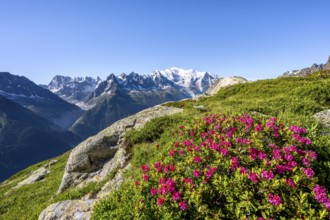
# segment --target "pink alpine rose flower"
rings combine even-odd
[[[194,170],[193,173],[194,177],[199,177],[201,174],[202,173],[198,170]]]
[[[311,179],[312,178],[314,177],[314,172],[312,168],[302,168],[303,171],[307,177]]]
[[[182,195],[178,192],[174,192],[172,195],[172,199],[175,201],[177,201],[181,196]]]
[[[161,197],[160,196],[157,200],[157,202],[158,206],[162,206],[165,201],[165,199]]]
[[[198,156],[194,156],[194,162],[199,163],[203,162],[202,161],[200,157]]]
[[[185,201],[181,201],[179,204],[180,209],[182,210],[186,210],[187,209],[187,205]]]
[[[273,205],[278,206],[281,204],[282,204],[282,198],[281,200],[280,196],[272,194],[273,193],[269,193],[268,197],[268,201],[273,204]]]

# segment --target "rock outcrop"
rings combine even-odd
[[[231,77],[227,77],[221,78],[210,87],[205,93],[207,95],[213,95],[217,93],[220,89],[224,87],[229,86],[240,83],[244,83],[248,82],[248,80],[242,77],[233,76]]]
[[[316,115],[313,115],[314,118],[319,121],[323,124],[328,128],[330,129],[330,109],[324,111],[314,114]]]
[[[44,210],[39,216],[39,220],[76,219],[86,220],[90,219],[93,206],[99,199],[107,196],[123,182],[123,172],[131,167],[127,161],[128,155],[123,142],[124,135],[129,129],[143,127],[144,124],[153,119],[159,117],[179,113],[183,111],[183,109],[161,106],[156,106],[140,112],[136,114],[118,121],[94,136],[87,139],[78,145],[71,153],[68,160],[60,187],[58,191],[60,193],[70,187],[83,187],[87,183],[92,181],[97,182],[103,181],[111,171],[117,170],[115,176],[104,185],[96,195],[87,195],[79,200],[68,200],[59,202],[51,205]]]
[[[29,177],[22,181],[17,184],[14,188],[15,189],[21,187],[21,186],[34,183],[42,179],[50,172],[47,168],[43,167],[40,168],[32,173]]]
[[[306,68],[295,70],[291,70],[286,72],[282,74],[282,77],[296,77],[307,76],[315,72],[323,70],[330,70],[330,55],[329,58],[326,64],[314,64],[311,66]]]
[[[122,168],[125,164],[127,155],[122,143],[123,136],[129,129],[142,127],[144,124],[152,119],[162,116],[178,113],[183,110],[171,107],[157,106],[156,107],[150,108],[116,122],[96,135],[87,139],[78,145],[71,153],[68,160],[62,182],[58,192],[60,192],[71,186],[83,186],[86,182],[93,181],[102,181],[111,170],[118,168]]]
[[[51,205],[41,212],[38,219],[41,220],[47,219],[52,220],[72,220],[70,219],[79,220],[87,220],[91,218],[91,213],[94,202],[94,200],[66,200]]]
[[[325,68],[326,70],[330,70],[330,55],[326,64],[325,63]]]

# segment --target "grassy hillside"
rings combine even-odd
[[[57,162],[49,167],[51,172],[47,174],[45,179],[36,183],[19,187],[21,188],[10,190],[14,187],[21,181],[28,177],[32,172],[43,166],[47,164],[51,160],[44,161],[21,171],[8,179],[0,186],[0,219],[10,219],[14,220],[27,219],[37,219],[40,213],[47,205],[51,204],[52,198],[56,193],[61,182],[65,167],[69,154],[69,152],[53,159],[59,160]]]
[[[140,130],[134,130],[126,134],[126,144],[130,147],[132,154],[131,159],[132,169],[125,173],[126,180],[120,188],[107,198],[98,203],[93,214],[93,219],[132,219],[135,214],[132,210],[136,208],[137,201],[141,200],[141,194],[136,189],[133,183],[137,176],[141,176],[141,164],[151,164],[163,159],[168,155],[168,151],[178,139],[178,133],[180,133],[180,125],[190,126],[198,130],[198,125],[194,119],[213,114],[235,115],[245,113],[249,113],[261,118],[276,117],[283,123],[287,125],[295,125],[307,128],[309,137],[313,143],[314,150],[318,153],[318,163],[313,168],[319,184],[325,186],[329,193],[330,187],[330,135],[321,136],[319,132],[330,132],[311,117],[315,113],[330,108],[330,76],[324,76],[327,72],[322,72],[322,76],[318,72],[309,77],[301,78],[281,78],[269,80],[261,80],[245,84],[241,84],[222,89],[215,96],[202,98],[198,100],[188,100],[165,104],[172,106],[184,108],[184,113],[180,115],[167,116],[153,120]],[[51,167],[51,173],[41,182],[23,187],[6,195],[3,194],[14,186],[30,172],[47,163],[43,162],[24,170],[12,177],[4,184],[0,186],[0,219],[36,219],[39,213],[50,204],[61,200],[78,198],[89,192],[97,192],[101,186],[100,184],[92,184],[80,190],[70,189],[59,195],[55,196],[61,180],[68,154],[64,154],[58,158],[58,162]],[[170,215],[169,209],[162,212]]]
[[[144,164],[153,164],[158,161],[164,161],[168,163],[173,160],[167,158],[174,143],[180,139],[177,135],[180,125],[189,126],[198,130],[198,126],[193,120],[211,114],[223,113],[227,115],[233,115],[248,113],[263,118],[276,117],[287,125],[295,125],[308,128],[308,135],[313,143],[313,148],[318,154],[318,163],[313,168],[319,184],[330,190],[330,135],[321,136],[319,132],[328,130],[311,117],[315,113],[330,108],[330,77],[325,75],[330,72],[322,72],[322,77],[319,72],[305,78],[281,78],[269,80],[261,80],[250,83],[237,85],[222,89],[213,97],[202,98],[198,100],[186,100],[165,105],[185,108],[183,116],[169,116],[155,120],[148,124],[143,129],[132,131],[127,136],[127,141],[133,145],[132,169],[126,173],[126,181],[119,190],[115,192],[96,206],[93,217],[95,219],[130,219],[138,217],[142,219],[155,218],[172,218],[176,216],[180,218],[197,218],[197,214],[190,210],[187,214],[182,214],[178,204],[162,206],[153,205],[149,203],[153,199],[148,188],[152,182],[143,183],[141,179],[137,188],[133,183],[142,175],[140,167]],[[221,216],[240,216],[240,213],[225,213],[214,215],[208,208],[203,211],[206,207],[212,207],[207,200],[212,200],[212,195],[197,194],[187,196],[191,202],[193,196],[197,196],[195,200],[209,205],[190,208],[204,214],[198,218]],[[327,215],[324,206],[314,206],[299,208],[299,201],[293,200],[297,209],[291,210],[291,215],[294,211],[303,216],[320,216],[325,219]],[[265,205],[266,212],[256,212],[263,216],[268,216],[272,213],[284,215],[282,208],[274,210]],[[299,197],[301,202],[306,203],[307,195],[305,191],[300,191],[305,197]],[[179,161],[174,160],[178,168],[185,163],[185,159]],[[227,189],[236,191],[234,187],[227,185]],[[311,194],[307,197],[312,201],[316,201]],[[158,174],[150,174],[151,179]],[[206,196],[206,201],[198,199]],[[182,170],[184,176],[188,171]],[[173,178],[181,179],[179,175]],[[192,163],[188,161],[188,167]],[[160,176],[166,177],[165,173]],[[251,210],[255,209],[252,204]],[[296,198],[293,193],[292,198]]]

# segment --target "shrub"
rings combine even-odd
[[[329,218],[330,200],[326,193],[326,189],[318,183],[315,171],[317,164],[317,153],[313,150],[314,146],[306,135],[306,129],[296,126],[286,126],[282,124],[275,118],[268,119],[261,117],[245,115],[234,116],[210,115],[196,121],[191,125],[181,126],[176,135],[176,141],[163,148],[168,148],[168,152],[161,160],[149,165],[145,164],[141,166],[141,175],[129,188],[134,199],[129,203],[136,209],[130,214],[139,219],[219,219],[227,218],[252,219],[263,218],[267,219],[310,218],[316,218],[320,219]]]
[[[146,125],[140,129],[138,129],[130,130],[125,136],[126,143],[129,145],[148,142],[152,142],[158,139],[163,134],[165,130],[169,128],[175,124],[181,121],[182,121],[182,117],[177,115],[173,116],[164,116],[157,118],[153,119],[148,123],[144,124]]]

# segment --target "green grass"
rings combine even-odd
[[[138,173],[139,168],[142,164],[156,162],[165,152],[162,147],[173,140],[173,132],[181,125],[195,117],[199,117],[212,113],[233,113],[231,114],[257,112],[269,116],[279,117],[284,124],[294,124],[308,128],[309,134],[317,147],[321,163],[317,171],[321,184],[330,188],[329,180],[330,176],[330,135],[320,137],[320,131],[328,131],[311,117],[315,113],[330,108],[330,77],[322,72],[323,76],[319,73],[303,78],[281,78],[269,80],[261,80],[245,84],[240,84],[221,89],[215,96],[202,98],[198,100],[186,100],[178,102],[167,103],[166,105],[184,108],[183,114],[162,117],[153,120],[140,129],[129,131],[126,136],[126,143],[131,156],[132,169],[125,173],[126,180],[133,179]],[[56,158],[58,162],[51,166],[51,171],[44,180],[12,191],[7,196],[3,195],[33,171],[46,164],[48,161],[41,162],[22,171],[9,178],[6,183],[0,186],[0,219],[36,219],[42,210],[52,203],[63,200],[80,198],[87,194],[96,194],[107,180],[112,179],[116,171],[112,172],[105,181],[98,183],[89,183],[82,189],[70,188],[61,194],[55,195],[61,182],[69,152]],[[94,219],[106,219],[110,217],[122,216],[126,212],[129,220],[129,213],[132,212],[133,192],[131,185],[126,182],[120,189],[98,204],[94,215]],[[203,104],[206,112],[193,107]]]
[[[240,84],[221,89],[215,96],[202,98],[198,100],[185,100],[178,102],[165,103],[166,106],[170,106],[184,108],[184,112],[182,116],[167,116],[162,119],[153,120],[140,130],[133,130],[126,136],[132,146],[132,169],[126,173],[126,180],[121,187],[107,198],[99,202],[95,207],[93,215],[93,219],[114,219],[123,218],[132,219],[132,210],[136,203],[139,199],[134,192],[134,187],[130,181],[139,174],[139,169],[142,164],[156,162],[165,153],[161,147],[173,141],[172,132],[180,125],[184,125],[186,120],[191,121],[193,117],[200,117],[207,114],[214,113],[238,114],[243,113],[259,113],[271,117],[277,117],[285,124],[293,124],[305,127],[309,130],[309,135],[317,148],[320,164],[316,171],[320,183],[330,189],[329,181],[330,177],[330,135],[325,136],[321,136],[319,132],[328,131],[321,124],[313,119],[312,115],[318,112],[326,109],[330,109],[330,71],[326,72],[316,73],[308,77],[286,78],[282,78],[267,80],[261,80],[245,84]],[[199,105],[205,106],[206,112],[193,107]],[[176,123],[166,123],[172,119]]]
[[[57,163],[50,166],[51,172],[42,180],[33,184],[23,186],[17,189],[12,189],[19,182],[26,178],[34,171],[48,163],[51,159],[29,167],[11,177],[2,185],[0,185],[0,219],[21,220],[21,219],[28,220],[37,219],[42,210],[43,210],[51,204],[61,201],[68,200],[78,199],[88,194],[92,196],[98,193],[104,184],[115,176],[118,169],[116,169],[109,173],[105,179],[97,183],[95,182],[91,182],[80,188],[72,187],[60,194],[56,194],[61,182],[69,153],[69,152],[66,153],[53,159],[58,159]],[[9,194],[3,195],[8,192]]]
[[[56,193],[58,189],[61,182],[64,170],[69,154],[70,153],[66,153],[56,158],[58,162],[50,166],[51,171],[46,177],[43,181],[40,181],[33,184],[23,186],[15,190],[11,190],[17,183],[29,176],[29,174],[48,163],[49,160],[41,162],[26,169],[16,174],[7,180],[5,184],[0,186],[0,219],[16,220],[27,219],[37,219],[41,211],[47,207],[50,203],[51,199]],[[4,195],[4,194],[9,191],[8,195]]]

